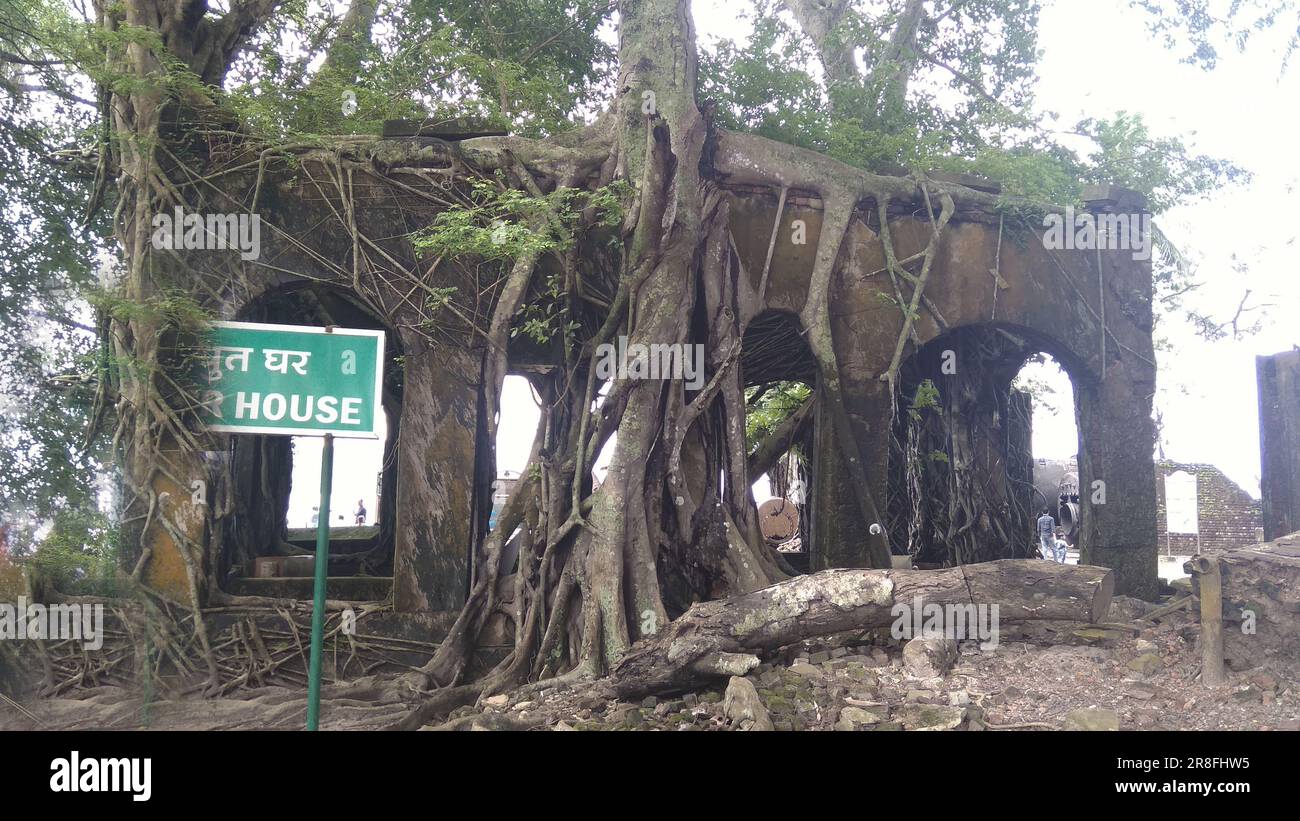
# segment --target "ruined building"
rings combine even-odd
[[[1028,401],[1009,386],[1027,356],[1046,351],[1071,375],[1079,421],[1080,546],[1083,562],[1115,567],[1117,593],[1155,597],[1157,535],[1152,410],[1155,379],[1150,260],[1128,249],[1048,247],[1041,217],[998,208],[995,184],[966,178],[946,182],[988,192],[983,205],[958,207],[942,234],[919,311],[908,334],[898,308],[900,281],[891,276],[880,236],[887,229],[899,260],[917,256],[936,232],[920,198],[890,206],[885,227],[874,204],[864,201],[852,212],[830,284],[830,327],[854,449],[817,407],[805,435],[812,454],[807,505],[810,568],[890,566],[889,552],[924,555],[933,536],[965,520],[971,547],[938,556],[942,564],[1032,554],[1029,539]],[[431,294],[478,294],[480,318],[489,311],[493,275],[481,265],[428,258],[408,238],[442,211],[465,150],[439,138],[353,139],[333,150],[302,150],[293,161],[225,173],[212,203],[247,202],[256,193],[264,210],[261,258],[250,262],[224,259],[219,272],[209,256],[191,255],[191,269],[211,309],[224,319],[359,327],[385,330],[389,354],[383,394],[389,429],[377,546],[398,613],[446,614],[462,606],[490,515],[494,472],[482,414],[482,338],[431,309]],[[750,185],[719,162],[718,185],[728,197],[731,236],[743,276],[738,286],[764,296],[745,334],[740,356],[746,387],[782,379],[818,383],[799,320],[818,251],[825,208],[815,193]],[[283,436],[213,436],[203,458],[214,500],[185,518],[188,539],[203,547],[204,596],[215,594],[283,533],[292,454]],[[145,576],[155,588],[186,597],[186,570],[171,533],[158,530],[145,539],[153,552]],[[1086,195],[1089,216],[1142,211],[1141,199],[1120,189],[1099,188]],[[519,335],[510,348],[511,373],[539,372],[554,354]],[[946,420],[962,419],[950,456],[934,457],[939,409]],[[861,474],[881,510],[874,522],[863,513]],[[183,501],[191,493],[159,475],[156,489]],[[947,484],[980,489],[977,495],[936,493]],[[881,378],[900,354],[897,386]],[[593,254],[579,264],[595,271],[605,262]],[[331,561],[331,576],[348,575],[348,565]],[[938,400],[923,403],[926,382],[936,388]],[[736,137],[720,135],[720,158]],[[852,465],[850,452],[863,454],[868,464]]]
[[[1167,551],[1172,555],[1191,555],[1199,552],[1215,552],[1234,549],[1261,541],[1261,504],[1212,464],[1183,463],[1161,460],[1156,462],[1157,474],[1157,537],[1161,554]],[[1197,533],[1167,533],[1164,477],[1177,471],[1195,475],[1197,484]]]

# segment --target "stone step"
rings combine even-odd
[[[234,595],[262,596],[308,600],[313,598],[314,579],[310,577],[285,577],[281,578],[233,578],[226,583],[227,592]],[[327,579],[326,590],[327,598],[348,601],[382,601],[388,597],[392,589],[393,577],[365,576],[331,577]]]

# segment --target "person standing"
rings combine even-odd
[[[1056,523],[1053,517],[1047,508],[1043,508],[1042,514],[1037,521],[1037,529],[1040,545],[1040,554],[1042,558],[1055,561],[1055,539],[1054,535]]]
[[[367,513],[363,499],[359,499],[357,508],[355,512],[355,525],[363,525],[366,523]]]

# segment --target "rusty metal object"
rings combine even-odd
[[[760,529],[766,541],[775,544],[787,542],[799,533],[799,511],[795,504],[783,498],[774,498],[766,501],[758,508],[758,517]]]

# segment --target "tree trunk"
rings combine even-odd
[[[759,654],[805,639],[849,631],[890,626],[898,617],[895,605],[978,605],[998,606],[997,620],[1008,622],[1051,619],[1097,622],[1108,612],[1114,583],[1112,570],[1100,567],[1057,564],[1039,560],[1004,560],[934,571],[835,569],[793,579],[743,596],[696,604],[663,633],[637,645],[611,670],[611,683],[620,698],[667,691],[688,690],[714,677],[744,674],[759,663]]]

